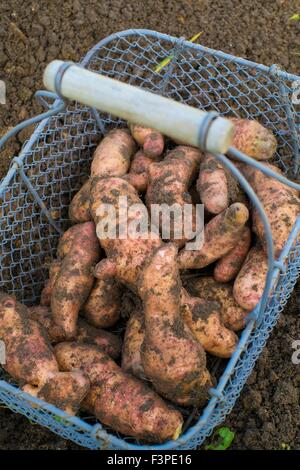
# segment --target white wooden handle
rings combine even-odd
[[[77,65],[73,64],[66,67],[66,62],[55,60],[46,67],[44,74],[44,83],[47,89],[53,92],[58,92],[57,88],[59,83],[59,93],[65,98],[76,101],[121,118],[127,121],[156,129],[169,137],[188,145],[199,146],[199,135],[205,133],[205,146],[207,151],[213,153],[225,153],[231,145],[233,137],[233,124],[227,119],[217,116],[207,128],[208,113],[161,96],[137,87],[132,86],[85,69]]]

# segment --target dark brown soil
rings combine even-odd
[[[33,93],[42,86],[42,73],[47,63],[56,58],[78,60],[98,41],[111,33],[130,28],[143,28],[152,29],[178,36],[189,37],[200,31],[205,31],[200,40],[202,44],[269,65],[277,63],[290,72],[299,73],[300,57],[299,33],[300,23],[289,21],[289,16],[299,11],[299,0],[267,0],[263,1],[233,0],[155,0],[132,1],[116,0],[64,0],[40,1],[0,0],[0,79],[5,80],[7,88],[7,105],[0,105],[0,135],[21,120],[29,117],[42,110],[32,102]],[[299,403],[300,365],[293,365],[291,361],[292,350],[291,341],[300,338],[300,289],[294,297],[285,312],[238,403],[227,422],[236,433],[234,447],[241,449],[278,449],[287,444],[294,449],[300,449],[300,407]],[[26,419],[5,409],[0,409],[0,449],[68,449],[76,446],[35,425],[30,424]],[[25,132],[14,143],[9,145],[0,157],[0,179],[5,174],[12,154],[17,153],[21,142],[27,137]]]

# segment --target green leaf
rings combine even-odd
[[[291,20],[296,21],[300,21],[300,14],[294,14],[288,19]]]
[[[234,439],[235,435],[236,434],[227,427],[221,427],[213,435],[211,444],[209,444],[205,446],[205,450],[227,450],[231,445]]]
[[[158,73],[167,65],[169,64],[174,57],[174,55],[171,55],[161,61],[154,69],[155,72]],[[203,31],[201,31],[189,39],[189,42],[195,42],[203,33]]]

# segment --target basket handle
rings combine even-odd
[[[231,122],[215,113],[206,112],[198,109],[161,96],[145,90],[93,72],[73,63],[54,60],[46,68],[44,74],[44,83],[47,89],[56,93],[61,97],[76,101],[131,122],[159,130],[164,134],[185,144],[199,147],[204,151],[215,153],[225,153],[231,145],[233,137],[234,126]]]

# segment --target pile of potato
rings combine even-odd
[[[73,224],[60,239],[56,257],[49,268],[49,278],[41,294],[40,305],[28,308],[4,293],[0,294],[0,338],[6,345],[6,363],[3,368],[30,394],[56,405],[70,414],[75,414],[82,410],[92,413],[99,421],[117,432],[150,442],[161,442],[180,437],[183,423],[181,407],[202,407],[207,401],[214,380],[207,366],[207,354],[229,359],[238,343],[237,332],[244,328],[248,313],[258,304],[264,288],[267,266],[264,231],[260,218],[235,179],[213,155],[203,154],[197,149],[168,142],[160,132],[131,123],[128,129],[116,129],[109,132],[95,150],[89,178],[72,200],[68,213]],[[124,223],[118,205],[120,196],[126,196],[129,209],[136,204],[144,204],[150,212],[151,204],[205,204],[204,245],[198,250],[187,250],[185,237],[177,238],[174,226],[167,240],[162,240],[159,230],[153,231],[150,226],[138,239],[129,232],[127,238],[98,238],[96,229],[102,218],[101,206],[108,203],[118,211],[117,225]],[[245,164],[235,162],[262,202],[271,225],[276,256],[281,252],[300,210],[300,200],[296,191]],[[255,121],[232,119],[235,126],[234,146],[254,159],[271,160],[276,150],[276,140],[271,132]],[[124,338],[111,332],[122,316],[124,293],[131,290],[137,300],[128,320]],[[139,221],[140,213],[132,211],[126,225]],[[279,173],[279,169],[268,163],[263,163]]]

